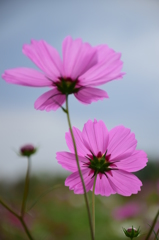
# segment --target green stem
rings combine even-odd
[[[92,195],[92,212],[93,226],[93,231],[95,237],[95,188],[97,176],[97,173],[94,178],[93,190]]]
[[[0,199],[0,203],[11,213],[16,217],[19,218],[19,215],[14,211],[5,203],[3,203],[5,202]]]
[[[31,164],[31,160],[29,156],[28,159],[28,163],[26,175],[25,180],[24,192],[22,201],[21,212],[21,216],[20,214],[19,219],[21,222],[27,235],[30,240],[33,240],[33,236],[32,238],[30,231],[29,233],[29,229],[28,229],[26,224],[25,223],[24,218],[26,206],[27,196],[28,198],[29,184],[29,179]]]
[[[159,233],[159,229],[158,229],[155,236],[154,240],[158,240],[158,237],[157,237]]]
[[[10,212],[16,217],[18,218],[23,226],[24,229],[27,235],[30,240],[33,240],[33,238],[30,233],[23,218],[24,218],[26,203],[27,198],[28,194],[29,185],[29,181],[30,165],[30,159],[28,156],[28,166],[25,180],[25,184],[23,197],[21,209],[21,214],[19,215],[14,211],[6,204],[0,199],[0,203]]]
[[[90,208],[88,203],[88,199],[85,185],[82,174],[80,167],[77,151],[77,149],[74,136],[72,129],[69,113],[68,102],[68,97],[66,94],[66,111],[68,123],[72,139],[75,152],[76,160],[77,165],[79,174],[80,176],[83,187],[84,193],[84,197],[86,205],[89,221],[90,228],[91,234],[91,236],[92,240],[94,240],[95,239],[93,229],[92,221],[91,217]]]
[[[30,233],[28,227],[27,229],[27,225],[26,225],[24,220],[23,217],[24,216],[19,216],[19,219],[22,224],[27,235],[30,240],[33,240],[33,238]]]
[[[159,209],[154,219],[151,227],[145,239],[146,240],[148,240],[151,235],[152,232],[154,228],[158,218],[159,214]]]
[[[19,215],[14,211],[5,203],[3,203],[5,202],[0,199],[0,203],[10,212],[17,218],[19,219],[19,220],[22,224],[25,231],[27,235],[30,240],[33,240],[33,238],[30,233],[28,229],[22,216]]]
[[[22,203],[21,210],[21,217],[23,217],[25,213],[26,203],[28,194],[29,186],[29,180],[30,166],[30,159],[28,156],[28,164],[26,176],[25,181],[24,191]]]

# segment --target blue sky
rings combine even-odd
[[[159,86],[159,0],[121,0],[77,1],[72,0],[64,1],[40,1],[8,0],[0,2],[0,27],[1,31],[0,44],[0,71],[1,75],[7,69],[19,67],[28,67],[38,69],[26,56],[22,54],[22,47],[24,43],[29,43],[31,39],[44,40],[55,47],[61,53],[61,45],[63,40],[68,34],[74,38],[81,37],[84,41],[88,42],[92,45],[107,44],[116,51],[122,53],[122,59],[124,63],[123,70],[126,74],[122,80],[113,81],[100,87],[102,89],[106,90],[109,96],[109,100],[99,101],[86,106],[79,103],[74,97],[70,96],[70,106],[72,125],[82,129],[85,122],[89,119],[103,120],[109,129],[121,124],[131,129],[135,134],[138,141],[138,149],[142,149],[147,152],[149,156],[159,157],[159,129],[158,125],[159,115],[159,96],[158,92]],[[19,176],[23,176],[26,170],[26,159],[23,160],[16,155],[14,151],[19,149],[19,147],[26,143],[32,143],[39,146],[39,150],[32,162],[32,170],[34,173],[45,170],[50,173],[57,174],[61,174],[66,172],[57,163],[55,157],[56,151],[67,150],[65,139],[65,133],[68,129],[65,115],[60,109],[55,112],[38,111],[34,109],[34,102],[48,88],[29,88],[8,84],[1,79],[0,82],[0,135],[1,141],[0,150],[1,154],[0,163],[0,178],[7,178],[14,179]]]

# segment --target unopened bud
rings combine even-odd
[[[34,154],[35,154],[37,150],[38,149],[33,146],[34,145],[29,144],[28,144],[24,145],[24,146],[20,148],[20,155],[23,156],[29,157]]]
[[[129,237],[131,240],[136,237],[139,236],[140,232],[140,226],[138,229],[134,228],[132,227],[134,226],[131,227],[127,229],[123,228],[123,231],[127,237]]]

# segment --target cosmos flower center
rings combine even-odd
[[[77,88],[77,83],[78,85],[79,81],[78,79],[74,80],[70,79],[72,78],[67,78],[59,77],[59,81],[58,82],[54,82],[54,84],[61,93],[67,95],[75,93],[77,93],[80,89],[79,85]]]
[[[107,151],[103,154],[100,152],[99,152],[96,157],[93,153],[91,154],[87,154],[88,157],[87,158],[90,162],[87,164],[90,169],[94,171],[94,174],[99,173],[103,173],[103,175],[106,171],[107,172],[111,170],[110,165],[111,165],[113,164],[109,161],[111,154],[107,155]]]

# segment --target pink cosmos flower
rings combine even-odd
[[[122,126],[118,126],[109,131],[106,127],[103,121],[94,120],[93,123],[90,119],[84,126],[82,132],[74,126],[73,131],[75,138],[80,165],[86,187],[87,192],[93,189],[94,177],[97,174],[95,189],[95,194],[98,195],[108,196],[117,193],[126,196],[137,193],[142,185],[141,181],[134,175],[130,172],[135,172],[145,167],[148,160],[147,159],[146,153],[140,150],[136,150],[137,141],[136,141],[134,133],[131,133],[129,129]],[[74,190],[74,193],[79,194],[83,194],[83,188],[76,163],[74,149],[70,132],[66,133],[66,142],[71,152],[57,152],[56,158],[63,168],[72,172],[74,172],[65,180],[65,185],[69,187],[70,190]]]
[[[19,68],[6,70],[2,77],[5,81],[14,84],[35,87],[50,87],[51,89],[42,95],[36,100],[35,105],[36,109],[49,111],[58,109],[66,101],[66,95],[73,94],[78,100],[84,104],[89,104],[93,101],[101,100],[108,97],[107,93],[95,87],[113,80],[122,78],[123,74],[121,71],[123,63],[120,59],[121,54],[117,53],[106,45],[101,45],[94,47],[87,43],[83,43],[81,39],[74,40],[69,36],[64,39],[62,46],[62,54],[63,58],[61,59],[59,54],[56,49],[51,46],[43,40],[38,41],[32,40],[30,45],[26,44],[23,47],[23,53],[28,57],[39,67],[42,72],[27,68]]]
[[[114,209],[113,213],[113,217],[116,219],[121,220],[134,217],[140,214],[141,213],[142,207],[137,203],[132,202],[122,206],[115,209]]]

